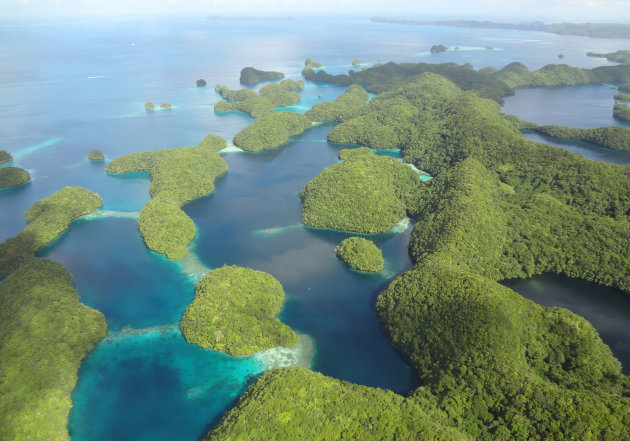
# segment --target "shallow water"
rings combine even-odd
[[[602,340],[610,347],[617,359],[621,361],[624,374],[630,374],[630,339],[628,323],[630,323],[630,296],[614,289],[600,286],[592,283],[551,274],[545,274],[525,280],[516,279],[502,283],[523,296],[544,306],[553,306],[566,308],[585,318],[597,329]]]
[[[15,235],[26,225],[22,217],[31,204],[66,185],[80,185],[99,193],[104,199],[103,211],[73,224],[67,233],[39,253],[67,265],[83,302],[104,312],[110,328],[108,337],[87,357],[80,370],[69,424],[72,440],[197,440],[229,408],[253,378],[274,363],[311,363],[312,368],[337,378],[405,393],[418,385],[410,368],[385,337],[375,317],[376,296],[394,275],[410,266],[407,247],[411,227],[401,233],[370,236],[383,251],[387,266],[381,274],[364,274],[348,269],[334,256],[334,247],[349,234],[302,227],[299,190],[322,169],[336,163],[340,146],[325,142],[330,123],[317,126],[277,150],[252,154],[228,149],[222,153],[231,170],[217,182],[215,194],[189,203],[184,208],[199,227],[191,255],[177,263],[147,250],[137,231],[135,216],[150,197],[147,175],[112,176],[104,173],[105,162],[129,152],[197,145],[207,133],[217,133],[228,140],[254,120],[238,112],[213,113],[213,106],[220,98],[213,90],[216,83],[238,88],[238,74],[244,66],[283,71],[289,78],[298,79],[306,56],[322,62],[330,73],[346,73],[355,57],[368,65],[378,62],[453,62],[500,68],[515,60],[533,69],[557,61],[557,53],[565,53],[565,62],[588,68],[610,62],[585,56],[585,51],[612,52],[623,46],[620,41],[519,31],[407,26],[373,23],[365,18],[300,17],[284,22],[207,20],[199,16],[58,23],[0,22],[0,132],[3,136],[3,148],[15,154],[14,165],[28,169],[34,178],[29,184],[0,192],[0,241]],[[194,296],[194,284],[207,269],[233,263],[269,272],[283,283],[287,297],[280,318],[304,336],[305,345],[292,353],[273,352],[239,360],[185,343],[178,329],[179,317]],[[560,123],[550,117],[566,112],[559,120],[576,127],[612,124],[612,91],[598,85],[556,93],[521,90],[506,100],[506,108],[525,119],[547,124]],[[288,110],[302,112],[316,103],[333,100],[344,91],[343,87],[307,82],[299,103]],[[146,113],[144,101],[171,102],[174,109]],[[85,156],[93,147],[103,151],[107,161],[90,163]],[[427,50],[435,43],[462,49],[431,55]],[[559,105],[539,122],[533,118],[555,103]],[[193,85],[197,78],[206,78],[208,86],[200,89]],[[467,50],[491,45],[498,50]],[[397,151],[377,152],[396,157]]]

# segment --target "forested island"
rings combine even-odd
[[[0,189],[20,185],[29,182],[31,178],[29,172],[21,168],[17,167],[13,167],[9,166],[0,168]]]
[[[224,86],[217,85],[214,90],[222,96],[226,101],[220,101],[215,104],[214,109],[215,112],[231,111],[242,111],[255,118],[259,118],[273,112],[276,108],[295,105],[300,99],[299,91],[303,90],[304,86],[304,82],[287,79],[279,83],[274,83],[263,86],[257,94],[249,89],[232,90]]]
[[[6,163],[12,161],[12,155],[8,152],[4,150],[0,150],[0,164]]]
[[[372,17],[371,22],[411,25],[444,26],[477,28],[488,29],[511,29],[531,31],[539,31],[563,35],[586,36],[596,38],[630,38],[630,25],[617,23],[559,23],[547,24],[538,21],[532,22],[511,23],[486,21],[466,20],[420,20],[402,19],[379,17]]]
[[[100,150],[96,149],[92,150],[88,153],[88,159],[91,161],[103,161],[105,158],[103,154]]]
[[[345,264],[354,269],[367,272],[377,272],[382,270],[384,266],[384,262],[381,250],[370,240],[357,236],[344,239],[335,249],[336,254]]]
[[[252,85],[258,83],[258,82],[274,80],[284,78],[284,74],[282,72],[270,71],[264,71],[256,69],[252,67],[246,67],[241,70],[240,77],[240,84]]]
[[[626,50],[619,50],[612,53],[600,53],[588,52],[586,55],[590,57],[594,57],[603,58],[607,59],[609,61],[627,64],[630,63],[630,51]]]
[[[238,133],[233,140],[234,145],[244,150],[254,152],[262,150],[275,148],[280,146],[288,141],[290,137],[298,135],[307,129],[312,127],[311,121],[305,116],[301,114],[281,111],[266,115],[253,123]]]
[[[616,102],[614,106],[613,113],[614,117],[623,121],[630,122],[630,107],[626,104],[620,102]]]
[[[529,128],[549,136],[559,138],[570,139],[587,142],[596,145],[616,150],[626,151],[630,151],[630,127],[604,127],[592,129],[582,129],[559,126],[536,126],[534,125]]]
[[[208,135],[198,146],[133,153],[117,158],[106,166],[105,171],[118,174],[142,171],[150,174],[151,178],[150,190],[152,198],[143,208],[138,219],[138,227],[147,247],[172,259],[182,258],[188,253],[187,246],[194,237],[196,232],[195,223],[180,209],[184,203],[213,192],[215,180],[228,170],[228,164],[216,153],[227,146],[225,140],[217,135]]]
[[[232,266],[224,266],[207,274],[197,287],[194,300],[184,313],[180,325],[183,334],[187,341],[203,347],[225,352],[234,356],[250,355],[263,350],[278,346],[292,346],[298,342],[298,336],[288,327],[275,317],[281,309],[284,301],[284,291],[281,284],[269,274],[247,268]]]

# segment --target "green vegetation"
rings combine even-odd
[[[616,118],[625,121],[630,122],[630,107],[626,104],[620,102],[616,102],[614,106],[613,115]],[[3,169],[0,169],[0,173],[1,171]]]
[[[0,275],[8,274],[27,262],[33,259],[35,252],[55,239],[64,232],[72,221],[99,208],[102,204],[101,196],[81,187],[66,187],[33,204],[25,214],[25,219],[30,222],[17,237],[7,240],[0,245]]]
[[[630,127],[605,127],[593,129],[582,129],[559,126],[537,126],[534,130],[553,137],[578,140],[587,142],[612,149],[630,151]]]
[[[588,52],[586,55],[590,57],[594,57],[605,58],[609,61],[614,62],[623,63],[625,64],[630,63],[630,51],[626,50],[619,50],[612,53],[600,53]]]
[[[0,150],[0,164],[6,163],[12,161],[12,155],[8,152],[4,150]]]
[[[225,352],[234,356],[248,355],[277,346],[292,346],[298,342],[299,337],[288,327],[275,317],[283,307],[284,293],[281,283],[267,273],[237,266],[224,266],[207,274],[197,287],[195,298],[186,310],[180,323],[183,334],[187,341],[203,347]]]
[[[620,94],[616,94],[614,97],[615,100],[630,101],[630,94],[622,93],[618,93]]]
[[[256,69],[252,67],[246,67],[241,70],[240,77],[240,83],[249,85],[264,81],[268,81],[273,80],[284,78],[284,74],[280,72],[270,71],[263,71]]]
[[[214,191],[214,181],[228,170],[227,163],[216,153],[226,146],[225,140],[216,135],[208,135],[198,146],[159,150],[148,152],[132,153],[116,159],[106,166],[106,171],[112,173],[124,173],[143,171],[151,174],[151,185],[150,190],[152,198],[143,208],[138,219],[139,230],[148,248],[172,259],[178,259],[188,254],[187,246],[196,234],[194,222],[180,209],[183,204],[196,198],[210,194]]]
[[[26,183],[31,179],[29,172],[21,168],[15,167],[2,167],[0,170],[0,189],[8,187],[20,185]]]
[[[309,57],[305,60],[304,66],[306,67],[304,68],[309,68],[313,69],[318,68],[322,68],[323,66],[322,64],[316,61]]]
[[[564,59],[565,55],[564,57],[564,54],[560,54],[559,53],[558,58],[563,59]]]
[[[405,24],[406,25],[430,25],[478,28],[497,29],[514,29],[547,32],[562,35],[567,35],[586,36],[596,38],[630,38],[630,25],[626,24],[610,23],[564,23],[546,24],[542,22],[501,23],[486,21],[464,20],[446,20],[420,21],[405,19],[399,19],[375,17],[370,20],[375,22]]]
[[[147,112],[156,110],[155,109],[155,105],[153,102],[149,101],[147,101],[144,107]]]
[[[406,199],[419,185],[420,181],[416,173],[410,168],[392,158],[375,156],[362,151],[358,154],[345,156],[346,160],[322,171],[302,189],[303,209],[302,221],[306,225],[314,227],[335,229],[360,233],[378,233],[388,231],[406,215]]]
[[[254,118],[258,118],[273,112],[275,108],[295,105],[300,99],[300,94],[296,91],[304,89],[304,82],[287,79],[279,83],[273,83],[262,87],[258,94],[248,89],[244,89],[236,91],[223,86],[216,86],[215,90],[227,101],[221,101],[216,104],[214,108],[214,112],[229,111],[242,111],[247,113]]]
[[[300,134],[312,126],[311,121],[305,116],[301,114],[281,111],[272,113],[261,118],[250,125],[238,133],[233,140],[234,145],[246,151],[257,151],[275,148],[287,142],[291,136],[295,136]]]
[[[627,83],[620,84],[618,87],[619,90],[621,91],[630,92],[630,82],[625,82]]]
[[[430,50],[431,53],[433,54],[443,52],[447,50],[447,47],[442,45],[433,45]]]
[[[360,60],[357,58],[355,58],[352,63],[353,66],[357,66],[361,64]]]
[[[351,85],[347,90],[334,101],[321,103],[314,106],[305,113],[306,117],[313,121],[333,121],[342,122],[356,117],[363,113],[368,107],[366,102],[369,98],[368,93],[361,87],[357,85]]]
[[[36,251],[56,238],[66,230],[71,221],[98,208],[103,203],[99,196],[79,187],[66,187],[32,205],[24,217],[30,222],[19,235],[0,244],[0,274],[8,276],[0,282],[0,394],[0,439],[21,441],[44,440],[70,440],[67,429],[68,414],[72,406],[71,393],[75,386],[81,361],[106,333],[106,323],[102,314],[80,303],[70,273],[59,263],[34,257]]]
[[[352,268],[360,271],[373,272],[377,272],[382,270],[384,266],[384,262],[381,251],[372,241],[359,237],[351,237],[342,241],[335,249],[336,255],[345,263]]]
[[[92,161],[102,161],[105,159],[103,154],[100,150],[94,149],[95,150],[91,150],[88,154],[88,159]]]
[[[229,412],[207,437],[205,441],[238,440],[306,440],[310,441],[349,440],[402,440],[435,441],[459,441],[473,439],[453,428],[446,414],[436,410],[432,404],[420,400],[404,398],[389,391],[361,386],[327,377],[300,367],[276,369],[266,372],[249,388],[233,410]]]
[[[160,106],[161,109],[171,109],[172,107],[171,103],[169,102],[163,102],[165,103],[161,103]]]
[[[196,86],[199,87],[204,87],[208,84],[207,83],[205,79],[200,79],[196,80]]]

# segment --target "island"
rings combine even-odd
[[[4,150],[0,150],[0,164],[6,163],[12,161],[12,155],[8,152]]]
[[[588,52],[586,55],[590,57],[594,57],[603,58],[607,59],[608,61],[621,63],[626,64],[630,63],[630,51],[626,50],[619,50],[612,53],[600,53]]]
[[[103,154],[100,150],[96,149],[92,150],[88,153],[88,159],[91,161],[104,161],[105,158]]]
[[[345,92],[334,101],[317,104],[310,109],[306,111],[305,116],[314,121],[331,121],[342,122],[358,116],[367,110],[367,103],[369,96],[363,87],[356,85],[352,85],[347,88]]]
[[[132,153],[116,159],[106,166],[105,172],[118,174],[141,171],[148,172],[152,178],[150,190],[152,198],[142,209],[138,221],[138,228],[148,248],[164,255],[171,259],[180,259],[188,253],[187,247],[196,234],[195,223],[180,209],[183,204],[199,197],[211,194],[214,190],[214,181],[228,171],[228,164],[216,153],[227,146],[225,140],[217,135],[208,135],[198,146],[156,150],[157,151]]]
[[[30,222],[19,235],[0,244],[0,275],[6,276],[0,284],[0,323],[8,332],[0,332],[0,358],[2,362],[0,388],[0,439],[24,441],[36,439],[70,439],[67,428],[68,415],[72,406],[71,394],[75,386],[80,365],[86,356],[106,334],[107,326],[104,316],[99,312],[82,304],[74,287],[72,276],[64,266],[54,261],[35,257],[35,252],[62,234],[73,220],[98,208],[103,202],[98,195],[79,187],[66,187],[32,205],[24,217]]]
[[[13,167],[9,166],[0,168],[0,189],[24,184],[30,181],[31,177],[28,171],[18,167]]]
[[[442,52],[447,51],[447,47],[443,45],[434,45],[430,48],[430,52],[433,54],[439,53]]]
[[[630,151],[630,127],[604,127],[592,129],[582,129],[559,126],[534,126],[533,130],[552,137],[577,140],[587,142],[596,145],[616,150]]]
[[[161,109],[170,109],[172,108],[172,104],[169,102],[163,102],[165,103],[161,103],[160,106]]]
[[[153,102],[149,101],[147,101],[144,106],[146,112],[154,111],[155,109],[155,105]]]
[[[241,70],[240,77],[240,83],[243,84],[250,85],[258,83],[264,81],[270,81],[278,79],[284,78],[285,75],[281,72],[271,71],[264,71],[256,69],[252,67],[246,67]]]
[[[626,93],[619,93],[614,96],[614,99],[617,100],[626,101],[630,101],[630,94]]]
[[[620,102],[616,102],[614,106],[613,115],[616,118],[623,121],[630,122],[630,107],[626,104]],[[1,173],[2,169],[0,169]]]
[[[288,142],[290,137],[299,135],[306,130],[312,127],[311,121],[306,116],[296,113],[281,111],[277,111],[262,117],[244,129],[237,133],[233,140],[234,145],[246,151],[255,152],[263,150],[276,148]]]
[[[630,82],[626,82],[624,83],[619,85],[618,88],[621,91],[626,92],[630,92]]]
[[[336,255],[346,264],[351,268],[359,271],[370,272],[378,272],[382,270],[384,266],[384,261],[381,250],[370,240],[357,236],[344,239],[335,249]]]
[[[208,273],[198,285],[195,294],[195,298],[185,311],[180,323],[181,330],[187,341],[202,347],[224,352],[233,356],[245,356],[277,346],[294,346],[300,338],[291,329],[275,317],[283,307],[284,291],[281,284],[269,274],[248,268],[233,266],[225,266]]]
[[[311,227],[326,228],[368,234],[380,233],[390,230],[406,216],[406,199],[421,185],[418,175],[409,167],[392,158],[379,156],[363,151],[356,155],[348,155],[344,161],[322,171],[302,189],[300,195],[303,201],[302,223]]]
[[[196,86],[199,87],[204,87],[208,84],[207,83],[205,79],[200,79],[196,80]]]
[[[486,21],[466,20],[426,20],[422,21],[407,19],[402,19],[378,17],[372,17],[371,22],[390,23],[408,25],[441,26],[462,27],[488,29],[509,29],[546,32],[561,35],[565,35],[586,36],[596,38],[630,38],[630,25],[618,23],[558,23],[546,24],[539,21],[515,23],[506,23]]]
[[[357,58],[355,58],[352,63],[353,66],[357,66],[361,65],[361,63],[359,59]]]
[[[242,111],[257,119],[271,113],[278,107],[292,106],[298,103],[300,99],[299,91],[303,90],[304,86],[304,82],[287,79],[279,83],[275,83],[269,84],[261,88],[258,94],[248,89],[232,90],[224,86],[217,85],[215,89],[226,101],[220,101],[215,104],[214,109],[215,112],[233,111]]]

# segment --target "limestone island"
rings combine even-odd
[[[196,86],[199,87],[204,87],[208,84],[207,83],[205,79],[200,79],[196,80]]]
[[[88,153],[88,159],[91,161],[104,161],[105,158],[103,154],[100,150],[96,149],[92,150]]]
[[[626,101],[630,101],[630,94],[626,93],[619,93],[614,96],[614,99],[617,100]]]
[[[78,371],[83,359],[106,334],[107,325],[103,314],[82,304],[73,283],[72,276],[64,266],[54,261],[35,257],[36,251],[56,238],[66,230],[72,220],[99,207],[102,202],[99,196],[79,187],[67,187],[33,204],[24,217],[30,222],[19,235],[0,244],[0,275],[6,276],[0,284],[0,322],[5,332],[0,332],[0,359],[2,363],[0,381],[0,440],[70,439],[67,428],[68,418],[72,403],[71,394],[76,384]]]
[[[169,102],[163,102],[165,103],[161,103],[160,106],[161,109],[170,109],[172,108],[172,104]]]
[[[4,150],[0,150],[0,164],[6,163],[12,161],[12,155],[8,152]]]
[[[604,58],[612,62],[616,62],[626,64],[630,63],[630,50],[619,50],[612,53],[602,53],[588,52],[586,55],[589,57],[593,57]]]
[[[314,121],[331,121],[342,122],[356,117],[367,111],[368,105],[366,102],[370,97],[363,87],[356,85],[352,85],[347,88],[345,92],[332,102],[326,102],[314,105],[312,108],[306,111],[305,116]]]
[[[275,80],[284,78],[285,75],[281,72],[271,71],[264,71],[256,69],[252,67],[246,67],[241,70],[240,77],[240,83],[243,84],[250,85],[258,83],[258,82]]]
[[[627,83],[620,84],[618,87],[619,90],[623,92],[629,92],[630,94],[630,82],[625,82]]]
[[[447,47],[443,45],[433,45],[430,50],[431,53],[434,54],[442,52],[447,51]]]
[[[296,136],[308,129],[312,127],[311,121],[304,115],[297,113],[278,111],[264,116],[236,134],[233,140],[234,145],[244,150],[252,152],[268,149],[272,149],[280,146],[288,141],[291,136]]]
[[[187,341],[202,347],[224,352],[233,356],[244,356],[277,346],[294,346],[300,338],[291,329],[275,317],[283,307],[284,291],[280,282],[267,273],[237,266],[225,266],[207,273],[196,289],[195,298],[185,311],[180,323],[181,330]]]
[[[360,60],[357,58],[355,58],[352,63],[353,66],[357,66],[361,64]]]
[[[406,200],[420,186],[420,179],[412,169],[393,158],[375,155],[367,148],[355,153],[349,151],[347,155],[340,153],[345,160],[322,171],[302,189],[300,195],[303,201],[302,222],[309,227],[328,228],[366,234],[381,233],[389,230],[406,216]]]
[[[17,186],[28,182],[31,178],[29,172],[21,168],[17,167],[13,167],[9,166],[0,168],[0,189],[8,187]]]
[[[537,126],[532,129],[549,136],[560,138],[577,140],[586,142],[603,147],[609,148],[615,150],[630,151],[630,127],[616,126],[587,129],[573,128],[561,126]]]
[[[616,118],[623,121],[630,122],[630,107],[626,104],[620,102],[616,102],[614,106],[613,115]]]
[[[292,106],[298,103],[300,99],[299,91],[303,90],[304,86],[304,82],[287,79],[279,83],[275,83],[269,84],[261,88],[258,94],[248,89],[232,90],[224,86],[216,85],[215,90],[227,101],[220,101],[215,104],[214,109],[215,112],[231,111],[242,111],[255,118],[259,118],[263,116],[271,113],[278,107]]]
[[[154,111],[155,109],[155,105],[153,102],[149,101],[147,101],[144,107],[146,112]]]
[[[335,249],[336,255],[346,264],[355,270],[369,272],[378,272],[382,270],[384,266],[384,261],[381,250],[371,241],[367,239],[359,237],[351,237],[342,241]]]
[[[208,135],[198,146],[156,150],[157,151],[132,153],[116,159],[106,166],[105,171],[109,173],[126,173],[138,171],[148,172],[151,176],[151,184],[150,191],[152,198],[143,208],[138,219],[138,228],[148,248],[164,255],[171,259],[180,259],[188,253],[187,246],[196,234],[195,224],[181,208],[183,204],[199,197],[210,194],[214,191],[214,183],[217,178],[227,172],[229,166],[217,152],[226,146],[225,140],[217,135]]]

